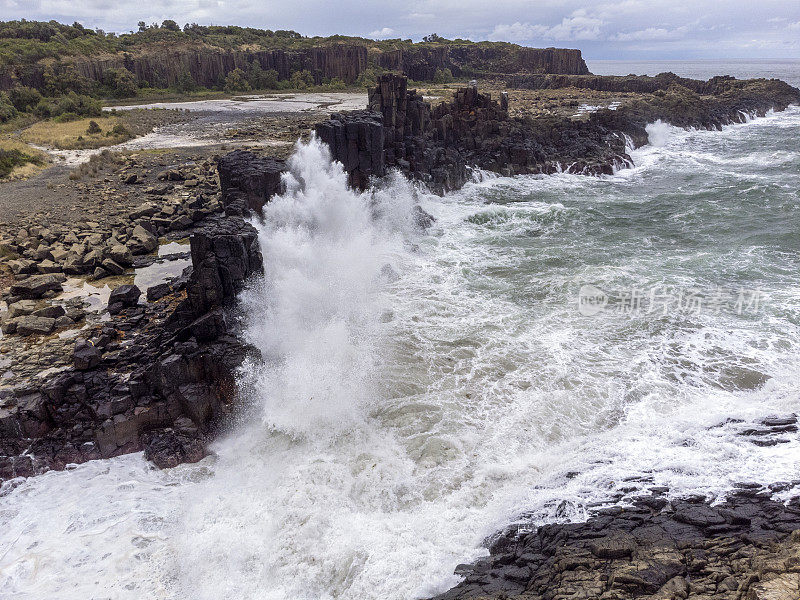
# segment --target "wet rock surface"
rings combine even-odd
[[[596,512],[584,523],[550,524],[528,531],[512,527],[491,541],[489,557],[470,565],[459,565],[455,572],[465,577],[462,583],[436,598],[442,600],[466,598],[595,599],[619,600],[637,598],[672,600],[718,598],[722,599],[787,600],[800,594],[800,504],[796,499],[786,504],[771,499],[773,490],[761,490],[759,485],[743,485],[723,502],[713,505],[705,498],[669,499],[662,489],[640,498],[631,506],[610,508]]]
[[[0,480],[32,475],[71,464],[142,450],[157,465],[165,467],[205,457],[205,441],[226,422],[236,395],[234,373],[250,350],[235,337],[235,320],[229,312],[245,281],[263,269],[255,231],[239,214],[225,214],[220,203],[191,224],[190,255],[193,263],[184,273],[148,290],[148,302],[142,302],[142,290],[128,282],[115,286],[108,297],[108,318],[93,317],[79,330],[73,329],[84,316],[81,298],[62,300],[58,295],[66,278],[63,274],[21,275],[4,295],[10,302],[3,318],[4,332],[13,337],[3,340],[3,352],[10,350],[12,375],[0,381]],[[160,259],[143,253],[155,250],[158,240],[147,224],[165,210],[164,202],[143,207],[130,216],[135,222],[127,236],[111,234],[121,243],[108,246],[113,261],[124,271],[128,266],[151,264]],[[103,235],[71,231],[64,235],[73,245],[85,238],[87,249],[102,243]],[[56,235],[25,229],[25,240],[35,233],[40,242]],[[226,197],[242,193],[233,185],[226,187]],[[59,330],[57,338],[47,335]]]
[[[722,76],[705,82],[684,79],[668,74],[654,78],[616,78],[622,81],[608,87],[622,91],[653,90],[649,95],[636,94],[615,110],[601,109],[577,119],[563,116],[510,117],[507,95],[503,94],[496,100],[472,87],[456,90],[452,100],[433,107],[414,90],[408,90],[405,77],[389,74],[380,77],[377,87],[369,91],[369,109],[334,115],[329,121],[316,125],[317,135],[330,146],[333,156],[344,165],[354,186],[365,189],[371,177],[383,175],[389,168],[397,168],[439,193],[458,188],[468,181],[475,167],[505,175],[565,172],[590,175],[611,174],[617,168],[633,164],[626,150],[629,142],[636,148],[647,143],[646,125],[659,119],[677,126],[716,129],[725,124],[744,121],[747,114],[764,115],[769,109],[782,110],[792,103],[800,102],[800,91],[779,80],[738,80]],[[574,81],[584,82],[588,89],[605,78],[573,76],[529,75],[514,79],[521,88],[530,80],[532,86],[568,86]]]

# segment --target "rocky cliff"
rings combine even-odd
[[[333,45],[293,51],[277,49],[273,50],[235,51],[202,46],[180,48],[160,47],[134,53],[121,52],[117,54],[66,59],[57,68],[74,67],[78,74],[94,81],[103,81],[108,70],[125,68],[131,72],[138,81],[146,82],[153,87],[167,87],[175,85],[181,76],[188,73],[198,86],[211,87],[223,84],[227,74],[237,68],[247,71],[256,62],[264,70],[276,70],[280,79],[288,79],[294,72],[309,70],[318,84],[327,79],[338,78],[349,84],[354,83],[367,67],[367,51],[364,46],[352,45]],[[23,85],[40,88],[43,83],[44,64],[23,67],[5,67],[5,75],[0,74],[0,86],[8,88],[16,81]]]
[[[209,215],[195,226],[190,241],[192,265],[182,276],[148,290],[148,303],[139,303],[140,290],[131,284],[118,287],[109,299],[110,320],[88,329],[75,343],[72,365],[14,387],[0,389],[0,481],[18,476],[28,476],[76,463],[144,450],[145,456],[163,468],[205,457],[205,440],[227,422],[237,396],[235,372],[252,349],[239,340],[231,310],[246,281],[262,272],[263,264],[255,230],[242,216],[259,209],[279,187],[283,163],[235,152],[221,161],[219,171],[224,190],[221,197],[223,210]],[[20,298],[39,298],[50,289],[60,289],[61,275],[30,276],[12,287],[6,299],[13,306],[21,306]],[[19,323],[34,328],[43,317],[31,315]],[[146,225],[150,224],[147,214],[136,216]]]
[[[309,70],[317,84],[335,77],[351,85],[371,66],[398,71],[414,80],[432,80],[439,69],[449,69],[457,77],[487,74],[538,73],[588,74],[588,70],[578,50],[549,48],[545,49],[526,48],[508,44],[432,45],[410,45],[397,49],[368,50],[364,44],[336,44],[297,49],[239,50],[222,49],[202,44],[181,46],[160,45],[140,48],[134,51],[92,56],[65,57],[53,65],[57,72],[73,66],[78,74],[90,80],[102,82],[109,70],[125,68],[140,82],[146,82],[153,87],[174,86],[182,75],[189,74],[198,86],[211,87],[223,84],[226,76],[237,67],[246,71],[256,62],[264,70],[276,70],[280,79],[289,79],[294,72]],[[43,90],[45,63],[0,65],[0,90],[19,84]]]
[[[412,79],[422,81],[432,80],[437,70],[448,68],[456,77],[494,74],[527,73],[549,73],[583,75],[590,73],[579,50],[550,48],[544,49],[521,47],[508,44],[472,44],[468,45],[415,46],[384,52],[377,56],[378,64],[387,69],[398,71]]]
[[[769,110],[784,110],[789,104],[800,102],[800,91],[779,80],[740,80],[722,77],[703,82],[678,78],[670,74],[656,78],[613,78],[608,85],[624,88],[640,86],[656,88],[652,94],[640,95],[628,100],[616,110],[600,109],[582,120],[565,117],[513,118],[508,115],[508,98],[502,94],[499,102],[471,87],[457,90],[451,103],[443,103],[433,108],[415,91],[407,89],[406,78],[395,75],[382,75],[376,88],[369,92],[369,110],[334,115],[331,120],[317,125],[317,135],[330,146],[334,157],[345,165],[354,186],[365,187],[372,176],[381,176],[387,168],[397,168],[439,193],[460,187],[468,180],[470,170],[476,168],[507,175],[564,171],[586,175],[611,174],[618,167],[632,164],[626,149],[628,141],[637,147],[648,142],[646,125],[659,119],[680,127],[717,129],[728,123],[744,121],[747,114],[763,115]],[[603,77],[552,77],[551,85],[578,81],[605,85]]]

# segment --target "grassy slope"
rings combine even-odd
[[[114,127],[123,123],[119,116],[105,116],[101,117],[86,118],[62,123],[51,120],[40,121],[25,129],[20,134],[20,140],[32,144],[60,149],[75,149],[98,148],[120,143],[131,138],[130,134],[115,135],[111,133]],[[100,132],[90,134],[88,131],[91,120],[97,123],[100,128]]]

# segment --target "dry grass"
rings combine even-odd
[[[75,149],[98,148],[116,144],[130,139],[131,135],[126,129],[124,134],[115,134],[111,133],[115,126],[125,127],[122,120],[119,116],[103,116],[60,123],[53,120],[40,121],[23,130],[20,135],[21,139],[29,143],[61,149]],[[96,122],[100,128],[100,133],[88,133],[91,120]]]
[[[34,175],[44,169],[48,163],[48,157],[45,153],[22,142],[16,139],[5,137],[0,137],[0,150],[17,150],[38,160],[34,163],[28,163],[15,167],[2,181],[25,179]]]
[[[126,153],[122,152],[113,152],[106,149],[99,153],[91,156],[87,162],[81,164],[69,174],[69,179],[74,181],[81,180],[85,177],[97,177],[104,169],[113,167],[123,163]]]

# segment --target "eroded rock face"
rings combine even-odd
[[[227,314],[247,280],[264,270],[255,230],[238,213],[208,217],[196,230],[190,241],[193,267],[151,296],[151,303],[139,304],[141,290],[129,284],[115,289],[110,298],[111,321],[91,328],[74,346],[71,365],[63,371],[14,389],[4,389],[0,410],[0,479],[32,475],[71,464],[143,450],[156,465],[167,467],[205,457],[205,442],[228,418],[237,395],[235,372],[249,353],[255,351],[236,339],[235,321]],[[24,334],[49,332],[54,328],[56,318],[36,315],[36,303],[23,300],[16,302],[14,323]],[[32,278],[24,280],[33,289],[50,289],[56,280]],[[241,196],[242,190],[228,185],[226,202]],[[138,240],[149,244],[149,237],[139,232]]]
[[[458,78],[475,72],[492,73],[543,73],[588,74],[588,69],[579,50],[574,49],[552,48],[543,49],[491,44],[469,44],[448,46],[417,46],[384,52],[377,57],[378,64],[387,69],[399,71],[411,79],[421,81],[433,80],[437,70],[447,68]]]
[[[658,494],[642,498],[632,507],[601,510],[584,523],[545,525],[530,533],[518,534],[516,528],[503,532],[490,546],[490,557],[469,565],[459,565],[456,572],[466,577],[462,583],[440,596],[436,600],[519,597],[533,600],[559,598],[625,600],[635,598],[674,600],[690,598],[747,599],[789,598],[800,591],[800,570],[797,563],[800,550],[800,504],[796,499],[787,505],[771,500],[771,491],[760,492],[756,489],[741,489],[723,503],[713,506],[701,497],[670,501]],[[770,594],[790,591],[788,596]]]
[[[506,175],[566,172],[589,175],[612,174],[615,169],[633,164],[626,148],[627,140],[637,147],[649,142],[645,126],[659,119],[677,126],[716,129],[725,124],[744,120],[746,113],[762,115],[771,109],[782,110],[792,103],[800,102],[800,91],[779,80],[738,80],[728,77],[713,78],[707,82],[688,80],[669,74],[651,78],[612,78],[610,85],[625,89],[641,87],[654,90],[652,95],[628,101],[617,110],[602,109],[578,121],[565,117],[513,118],[508,115],[508,98],[502,95],[499,102],[471,87],[458,90],[450,103],[439,104],[434,110],[415,90],[408,90],[405,77],[389,74],[380,77],[377,87],[369,91],[369,110],[336,115],[316,127],[317,135],[330,146],[333,157],[345,166],[355,187],[366,188],[371,176],[380,176],[386,169],[398,168],[410,177],[424,182],[437,193],[458,188],[468,181],[471,168],[477,168]],[[605,85],[606,79],[592,76],[572,76],[531,75],[518,77],[520,86],[530,79],[538,85],[569,85],[582,81],[586,86]]]
[[[236,150],[220,158],[218,165],[218,170],[223,202],[227,212],[231,213],[246,214],[251,211],[260,214],[261,210],[270,197],[282,191],[283,185],[281,176],[286,170],[285,161],[269,157],[262,157],[243,150]]]
[[[329,121],[316,125],[318,137],[330,146],[333,157],[343,163],[350,174],[351,184],[362,189],[368,185],[369,177],[397,167],[410,177],[425,182],[428,187],[438,193],[459,188],[469,180],[471,166],[508,175],[524,173],[549,173],[572,168],[575,172],[590,174],[611,173],[616,165],[630,162],[622,136],[597,122],[575,123],[571,121],[534,122],[509,118],[507,99],[503,97],[499,102],[471,87],[457,90],[451,103],[438,105],[434,110],[415,90],[408,90],[405,77],[390,74],[380,77],[377,87],[369,92],[369,110],[336,115]]]

